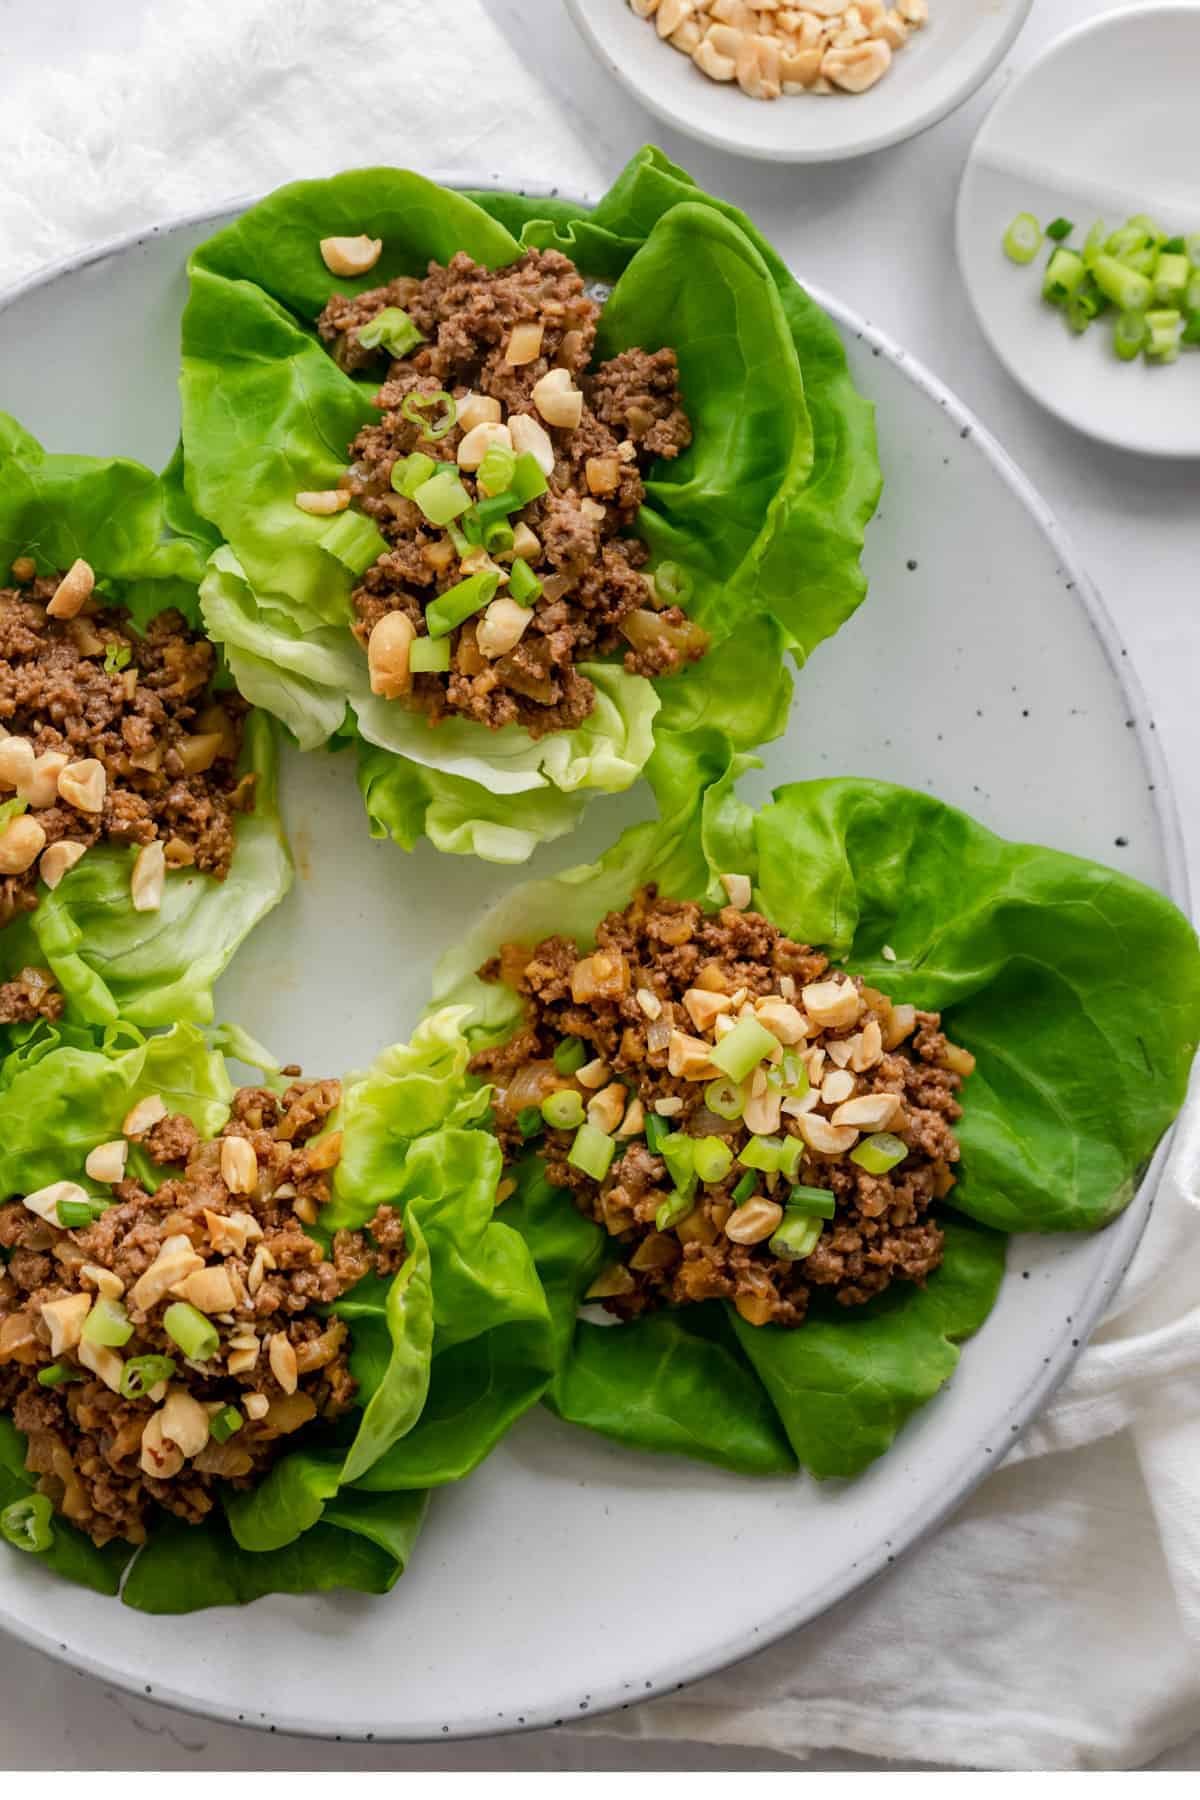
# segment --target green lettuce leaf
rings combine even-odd
[[[0,931],[0,981],[29,965],[49,966],[58,980],[71,1022],[102,1027],[120,1019],[142,1026],[212,1019],[212,985],[247,934],[287,891],[292,871],[278,812],[275,742],[269,719],[253,714],[247,721],[241,768],[257,775],[253,811],[238,818],[232,871],[222,884],[207,875],[177,872],[168,878],[159,912],[136,913],[130,899],[130,880],[137,849],[101,844],[80,861],[53,892],[42,892],[38,907]],[[43,574],[69,565],[79,555],[91,562],[105,597],[126,607],[141,629],[163,609],[175,607],[197,628],[201,623],[197,587],[203,572],[202,552],[191,540],[167,538],[163,487],[150,471],[128,460],[47,454],[15,420],[0,413],[0,567],[7,568],[17,556],[33,556]]]
[[[245,695],[275,713],[306,748],[342,732],[348,709],[362,747],[360,780],[373,831],[409,847],[424,831],[440,849],[514,862],[570,827],[585,791],[626,789],[645,768],[657,788],[664,739],[719,731],[740,751],[782,731],[792,690],[783,655],[791,647],[802,660],[861,600],[860,534],[879,487],[869,412],[852,392],[837,335],[740,215],[705,196],[659,157],[656,212],[642,193],[625,202],[628,173],[595,212],[595,229],[581,210],[512,196],[452,194],[402,170],[370,169],[281,189],[194,253],[183,335],[184,520],[213,520],[227,542],[213,557],[202,588],[205,620]],[[355,292],[463,250],[494,267],[515,260],[524,244],[561,241],[589,276],[617,280],[602,321],[601,355],[635,344],[676,348],[695,442],[678,460],[654,467],[637,527],[656,561],[676,561],[690,590],[689,610],[712,635],[712,653],[679,675],[650,684],[614,664],[586,668],[600,693],[595,713],[577,730],[534,741],[514,726],[498,733],[461,719],[430,732],[422,718],[369,695],[364,656],[347,628],[354,574],[323,546],[329,523],[297,512],[294,493],[336,483],[354,433],[372,417],[371,385],[342,374],[312,330],[333,284],[318,255],[319,238],[352,225],[384,240],[382,259],[366,278],[338,285]],[[822,491],[839,515],[814,531]],[[822,419],[810,416],[810,365]],[[856,485],[843,463],[862,464]]]
[[[508,1216],[530,1242],[554,1320],[556,1371],[546,1402],[564,1418],[640,1446],[680,1451],[751,1473],[787,1466],[790,1456],[819,1477],[855,1474],[886,1449],[905,1420],[941,1386],[957,1363],[958,1347],[986,1318],[1003,1272],[1005,1240],[997,1231],[1097,1228],[1122,1209],[1182,1100],[1200,1029],[1200,959],[1194,929],[1167,899],[1122,875],[1059,852],[1006,842],[932,796],[865,780],[814,781],[784,788],[755,815],[733,789],[742,764],[714,737],[702,768],[682,740],[663,770],[664,819],[629,830],[598,863],[516,889],[434,971],[435,1005],[470,1008],[463,1027],[474,1047],[506,1039],[523,1017],[518,997],[474,973],[505,942],[562,933],[590,945],[598,922],[651,879],[669,896],[720,902],[719,873],[750,873],[758,909],[796,939],[817,945],[896,999],[943,1012],[947,1032],[978,1058],[962,1099],[960,1180],[944,1204],[945,1260],[924,1289],[898,1284],[864,1308],[815,1307],[802,1329],[751,1328],[728,1308],[720,1328],[688,1309],[610,1328],[578,1320],[579,1300],[610,1255],[605,1234],[544,1182],[534,1158],[524,1164]]]

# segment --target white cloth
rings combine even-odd
[[[897,1758],[1010,1768],[1137,1766],[1200,1724],[1200,1319],[1196,1209],[1200,1192],[1200,1120],[1194,1115],[1181,1134],[1146,1237],[1116,1305],[1066,1384],[1001,1469],[939,1533],[879,1582],[804,1633],[679,1695],[594,1724],[598,1732],[764,1746],[800,1755],[830,1746]],[[77,248],[175,213],[351,163],[406,162],[467,179],[519,170],[577,192],[599,192],[615,170],[605,142],[604,85],[592,96],[557,97],[540,83],[497,23],[524,14],[531,33],[555,0],[431,0],[181,0],[151,11],[136,57],[89,56],[76,73],[55,73],[5,106],[6,182],[0,192],[0,286]]]

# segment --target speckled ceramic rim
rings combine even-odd
[[[598,62],[650,113],[686,136],[729,153],[755,160],[777,163],[830,163],[864,156],[915,137],[950,115],[971,97],[1002,61],[1025,23],[1034,0],[1025,0],[1016,8],[1000,40],[982,60],[970,68],[945,100],[935,105],[915,108],[909,117],[892,128],[867,133],[852,142],[830,148],[790,147],[752,143],[731,133],[706,129],[687,113],[668,105],[649,83],[642,84],[628,68],[612,59],[578,0],[567,0],[567,9],[579,33]]]
[[[1171,898],[1185,911],[1190,909],[1185,855],[1170,779],[1141,687],[1112,619],[1047,504],[992,435],[934,375],[884,333],[814,285],[807,290],[844,332],[899,368],[981,454],[1034,519],[1053,548],[1068,590],[1083,608],[1126,699],[1147,773],[1154,786],[1154,805]],[[588,1718],[629,1708],[671,1693],[762,1650],[818,1618],[880,1574],[955,1511],[1002,1458],[989,1450],[969,1456],[935,1509],[901,1520],[856,1562],[837,1572],[815,1597],[763,1620],[753,1634],[738,1633],[648,1672],[635,1670],[621,1687],[588,1689]],[[310,1717],[245,1713],[160,1684],[151,1690],[98,1658],[80,1652],[0,1612],[0,1627],[45,1654],[134,1696],[224,1723],[317,1738],[359,1742],[437,1742],[544,1729],[563,1722],[561,1706],[543,1708],[532,1698],[519,1724],[478,1715],[401,1730],[384,1717],[369,1731],[346,1733],[336,1721],[316,1722]],[[1009,1446],[1065,1377],[1122,1278],[1145,1229],[1170,1146],[1170,1133],[1160,1143],[1130,1207],[1105,1231],[1108,1252],[1086,1307],[1066,1325],[1059,1352],[991,1428],[991,1444]],[[132,249],[150,238],[231,215],[254,202],[243,196],[216,208],[207,207],[89,249],[42,270],[0,295],[0,315],[21,295]],[[537,195],[546,189],[534,183],[517,191]],[[477,184],[503,191],[497,182]]]

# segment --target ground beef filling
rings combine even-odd
[[[451,631],[449,672],[414,674],[396,698],[438,720],[453,713],[498,729],[515,722],[536,737],[577,726],[595,707],[595,688],[578,664],[620,652],[628,672],[655,678],[705,654],[707,637],[641,569],[648,552],[629,532],[644,495],[643,474],[655,458],[674,458],[691,442],[673,351],[630,349],[588,371],[599,312],[571,261],[556,251],[531,251],[507,268],[492,272],[459,253],[446,268],[432,263],[425,280],[406,277],[353,297],[334,295],[320,317],[319,330],[341,366],[353,373],[381,366],[381,351],[362,347],[358,333],[386,309],[402,308],[426,341],[392,364],[375,401],[384,417],[356,437],[344,486],[392,546],[367,573],[353,596],[356,636],[369,648],[374,629],[390,612],[403,612],[419,636],[426,635],[425,605],[472,573],[494,571],[499,579],[495,603]],[[431,524],[417,504],[393,490],[392,473],[397,460],[419,450],[443,464],[456,464],[465,438],[484,415],[504,429],[518,452],[530,428],[541,434],[548,490],[509,516],[516,544],[489,557]],[[411,395],[442,391],[455,398],[456,424],[432,441],[402,410]],[[515,556],[523,559],[542,585],[524,620],[503,609]],[[541,385],[554,370],[579,409],[578,423],[563,425]],[[477,475],[463,467],[459,475],[474,501],[486,497]]]
[[[26,578],[0,592],[0,806],[26,801],[17,836],[29,843],[4,842],[12,817],[0,824],[0,926],[37,905],[40,881],[55,884],[65,871],[60,843],[84,851],[100,841],[141,848],[162,839],[166,868],[194,867],[222,880],[228,873],[234,848],[234,816],[252,803],[253,776],[236,776],[245,707],[239,696],[209,691],[216,661],[212,646],[174,610],[164,611],[139,636],[123,609],[91,599],[75,617],[57,618],[46,613],[62,577],[37,578],[24,560],[13,568]],[[0,1008],[19,1003],[0,989]]]
[[[255,1087],[239,1090],[221,1138],[204,1142],[187,1116],[166,1114],[160,1103],[126,1119],[128,1139],[141,1144],[152,1161],[173,1170],[152,1195],[134,1178],[113,1181],[112,1202],[88,1228],[61,1230],[15,1198],[0,1209],[0,1405],[28,1437],[27,1464],[56,1508],[100,1545],[114,1538],[144,1542],[156,1505],[194,1524],[212,1510],[220,1481],[253,1486],[297,1431],[315,1421],[334,1421],[355,1399],[346,1324],[319,1312],[370,1273],[390,1276],[405,1257],[402,1221],[391,1207],[381,1205],[365,1231],[338,1231],[327,1251],[303,1229],[329,1195],[330,1172],[340,1155],[340,1132],[322,1131],[341,1094],[337,1081],[293,1084],[282,1096]],[[202,1362],[188,1360],[163,1323],[168,1308],[182,1299],[207,1314],[220,1347]],[[98,1349],[80,1336],[88,1311],[106,1298],[123,1310],[134,1331],[121,1348]],[[171,1357],[175,1369],[138,1398],[126,1397],[134,1358]],[[232,1405],[242,1422],[222,1443],[209,1429]],[[37,1375],[55,1364],[78,1379],[43,1386]]]
[[[846,1307],[862,1303],[898,1279],[921,1283],[942,1259],[943,1235],[929,1209],[953,1186],[959,1150],[953,1127],[962,1112],[956,1095],[974,1060],[940,1032],[940,1016],[890,1001],[755,914],[731,905],[712,915],[694,904],[664,900],[649,886],[600,925],[591,954],[564,937],[507,947],[480,974],[514,987],[526,1000],[526,1025],[513,1039],[474,1058],[473,1070],[494,1084],[495,1118],[508,1162],[528,1152],[532,1132],[551,1183],[571,1190],[578,1208],[608,1229],[620,1256],[590,1290],[616,1315],[629,1318],[657,1305],[725,1298],[752,1324],[801,1325],[814,1290],[824,1290]],[[536,1110],[551,1092],[574,1089],[589,1121],[616,1140],[612,1164],[599,1181],[570,1161],[576,1130],[541,1129]],[[708,1053],[744,1018],[763,1026],[774,1045],[737,1084],[708,1062]],[[733,1154],[726,1174],[709,1181],[678,1179],[694,1149],[677,1136],[718,1140]],[[781,1225],[807,1219],[818,1236],[806,1255],[777,1255],[771,1242]],[[830,1220],[788,1209],[794,1186],[825,1191],[834,1207]],[[750,1168],[740,1158],[752,1143],[783,1148],[785,1173]],[[563,1059],[562,1045],[579,1040],[589,1060],[565,1075]],[[900,1158],[882,1173],[870,1172],[881,1153]]]

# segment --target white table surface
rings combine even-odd
[[[1183,825],[1193,889],[1200,892],[1200,710],[1195,699],[1195,610],[1200,602],[1200,465],[1143,461],[1101,448],[1061,427],[1016,388],[990,353],[972,317],[954,265],[952,219],[958,179],[968,144],[1009,71],[1023,67],[1054,35],[1097,11],[1095,0],[1039,0],[1005,67],[966,107],[918,140],[853,163],[793,169],[736,161],[663,131],[596,67],[554,0],[483,0],[487,8],[615,171],[642,142],[656,140],[706,185],[747,208],[799,273],[831,289],[919,356],[977,412],[1034,480],[1068,529],[1117,622],[1147,692],[1170,767]],[[672,1745],[648,1745],[556,1732],[427,1748],[327,1745],[214,1725],[129,1699],[51,1665],[0,1635],[0,1768],[483,1770],[488,1769],[781,1769],[795,1765],[772,1754]],[[24,0],[0,0],[0,102],[47,67],[64,67],[99,49],[134,53],[153,0],[58,0],[31,10]],[[1200,1768],[1200,1719],[1196,1737],[1152,1765],[1157,1768]],[[805,1766],[818,1769],[877,1768],[863,1757],[820,1752]]]

